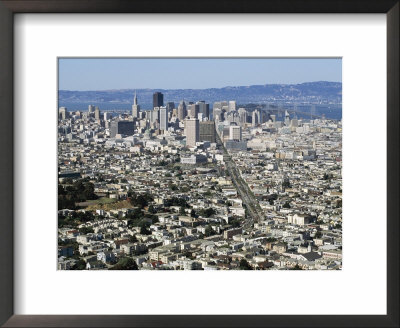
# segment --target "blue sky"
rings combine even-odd
[[[145,59],[125,58],[59,58],[59,90],[81,90],[138,89],[146,88],[163,89],[193,89],[216,88],[231,86],[240,86],[276,83],[283,84],[295,84],[304,82],[325,81],[342,82],[342,64],[341,59],[275,59],[271,58],[255,59],[180,59],[150,58]]]

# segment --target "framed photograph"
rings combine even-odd
[[[331,326],[398,327],[399,115],[399,1],[288,1],[210,3],[118,1],[0,1],[0,39],[2,134],[0,249],[3,261],[0,272],[0,322],[4,327],[53,326],[90,327],[208,326],[325,327]]]

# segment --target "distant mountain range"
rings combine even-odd
[[[171,101],[177,103],[182,100],[195,102],[200,100],[204,100],[212,105],[213,102],[224,100],[236,100],[238,104],[257,103],[305,103],[328,104],[341,104],[342,98],[342,83],[338,82],[331,82],[322,81],[318,82],[310,82],[298,84],[271,84],[261,85],[225,87],[221,88],[197,89],[136,89],[139,104],[145,109],[152,107],[152,94],[157,91],[164,93],[164,103]],[[59,105],[68,104],[84,104],[88,103],[105,104],[124,104],[128,105],[133,103],[133,99],[134,89],[124,89],[120,90],[86,91],[77,91],[59,90]]]

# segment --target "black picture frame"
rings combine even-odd
[[[195,1],[173,0],[58,0],[29,0],[25,1],[13,0],[0,0],[0,108],[1,112],[0,127],[0,206],[2,213],[0,221],[0,323],[5,327],[199,327],[350,327],[399,327],[399,170],[399,18],[399,0],[211,0]],[[13,178],[14,173],[13,150],[13,64],[13,18],[15,13],[384,13],[387,17],[387,315],[288,315],[267,315],[236,316],[220,315],[207,316],[203,315],[173,315],[167,316],[147,315],[119,315],[115,316],[81,315],[14,315],[13,278],[13,208],[18,200],[14,197]]]

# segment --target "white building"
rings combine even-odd
[[[240,126],[235,126],[233,125],[229,127],[229,140],[234,140],[241,141],[242,137],[242,131]]]
[[[166,131],[168,128],[168,111],[167,107],[163,106],[164,107],[160,107],[160,130]]]
[[[186,145],[191,147],[196,146],[196,143],[199,142],[199,120],[195,118],[185,119],[186,140]]]

